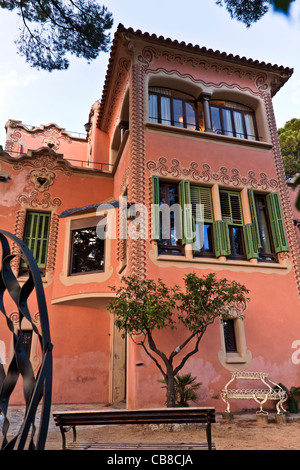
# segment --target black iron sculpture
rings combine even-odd
[[[35,259],[25,243],[9,232],[0,230],[0,252],[2,250],[2,262],[0,274],[0,311],[5,317],[6,323],[13,336],[13,356],[5,371],[4,366],[0,362],[0,410],[3,414],[2,443],[1,449],[10,450],[17,449],[44,450],[48,430],[51,407],[52,379],[52,346],[50,336],[47,308],[41,276]],[[24,420],[19,430],[15,436],[8,440],[10,423],[8,417],[8,406],[13,391],[20,377],[23,381],[23,390],[25,402]],[[25,317],[29,321],[35,334],[38,335],[42,354],[41,364],[36,375],[24,347],[24,338],[22,330],[22,321]],[[12,269],[11,262],[16,256],[20,256],[27,264],[29,274],[27,279],[21,287]],[[14,326],[5,309],[4,302],[4,296],[7,292],[16,305],[19,315],[18,333],[15,332]],[[27,301],[30,295],[35,293],[40,319],[40,328],[38,329],[31,317]],[[21,250],[19,254],[11,254],[8,238]],[[37,409],[41,403],[41,409],[38,432],[36,437],[36,426],[35,421]]]

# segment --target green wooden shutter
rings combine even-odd
[[[217,257],[230,255],[231,252],[230,247],[229,233],[228,228],[228,223],[222,220],[218,220],[214,222],[213,227],[213,232],[215,252],[215,256]]]
[[[240,194],[235,191],[220,190],[220,200],[222,219],[223,224],[220,224],[220,228],[214,224],[214,238],[215,244],[220,235],[221,251],[216,247],[215,251],[217,257],[222,255],[227,257],[231,252],[229,234],[228,225],[243,226],[242,206],[241,205]],[[217,255],[220,251],[221,254]]]
[[[259,257],[257,240],[256,235],[256,230],[254,224],[248,224],[244,225],[243,230],[244,235],[245,247],[247,259],[255,258]]]
[[[252,223],[254,227],[254,236],[256,240],[257,246],[259,248],[263,247],[262,246],[260,237],[258,220],[256,210],[255,204],[254,193],[253,188],[249,188],[248,191],[248,197],[252,222]]]
[[[272,233],[275,251],[277,253],[285,251],[288,251],[288,244],[284,224],[279,195],[277,192],[272,192],[266,196],[267,203]]]
[[[182,240],[183,244],[188,243],[193,243],[194,239],[193,225],[192,220],[192,206],[191,201],[190,182],[187,180],[182,180],[179,184],[179,198],[182,211],[182,216],[183,236]]]
[[[50,226],[50,214],[33,212],[28,212],[26,218],[24,238],[25,243],[31,251],[36,260],[37,263],[40,268],[46,268],[47,256],[48,242]],[[23,261],[22,266],[26,265]]]
[[[213,215],[213,209],[212,205],[211,192],[210,188],[206,187],[191,186],[190,188],[191,194],[192,214],[195,218],[196,223],[199,222],[213,223],[214,220]],[[200,215],[197,211],[197,205],[203,205],[203,217],[199,216]]]
[[[239,193],[234,191],[220,190],[220,201],[221,205],[222,219],[227,221],[228,223],[236,225],[243,225],[243,220],[241,204],[240,195]]]
[[[160,202],[159,197],[159,178],[156,176],[152,176],[152,238],[155,240],[160,241],[161,237],[160,222],[160,217],[159,206]]]

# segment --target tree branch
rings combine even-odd
[[[130,335],[131,340],[137,345],[142,346],[147,355],[154,361],[156,365],[159,369],[164,377],[165,378],[166,378],[166,374],[157,360],[148,350],[145,344],[146,338],[147,338],[147,334],[143,332],[144,338],[145,339],[139,342],[138,342],[133,339],[133,335]],[[157,348],[153,350],[158,354],[159,350]],[[152,340],[153,344],[154,344],[153,338]],[[149,337],[148,340],[149,342]]]
[[[150,349],[158,355],[164,362],[167,368],[170,364],[169,361],[167,357],[163,352],[158,349],[153,339],[150,329],[146,328],[147,336]]]
[[[178,353],[184,349],[184,348],[199,332],[199,330],[198,330],[194,332],[179,346],[177,352],[176,350],[171,353],[169,357],[169,360],[172,365],[173,359]]]
[[[190,357],[196,353],[198,352],[199,346],[200,341],[205,331],[205,328],[198,337],[195,346],[195,348],[191,351],[183,358],[181,362],[174,370],[174,376],[182,369],[189,357]]]
[[[161,372],[165,380],[166,380],[167,376],[163,369],[157,360],[147,349],[144,343],[141,343],[142,346],[147,355],[152,359],[158,368]]]
[[[40,44],[52,54],[55,59],[58,58],[53,53],[50,48],[40,41],[40,39],[35,36],[32,32],[28,26],[24,15],[23,6],[23,0],[20,0],[20,8],[22,20],[25,28],[33,39],[38,43]]]
[[[59,28],[65,29],[68,30],[72,30],[72,26],[68,27],[62,24],[57,23],[57,21],[50,15],[49,14],[45,9],[41,3],[40,0],[37,0],[40,8],[41,8],[42,12],[43,11],[53,24],[54,24]]]

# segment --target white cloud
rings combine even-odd
[[[11,95],[13,93],[18,89],[23,89],[38,78],[31,74],[25,75],[19,75],[15,70],[11,70],[10,72],[4,75],[0,75],[0,105],[4,104],[5,99],[8,99]]]

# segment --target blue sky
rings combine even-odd
[[[279,92],[274,99],[274,104],[277,126],[282,127],[288,119],[295,117],[300,118],[300,0],[294,2],[290,20],[281,14],[270,12],[257,23],[248,29],[242,24],[230,18],[226,10],[216,5],[214,0],[190,0],[185,2],[177,0],[153,0],[146,2],[139,0],[109,0],[102,2],[114,16],[114,24],[111,32],[112,38],[119,22],[125,26],[177,40],[263,61],[294,68],[294,74],[288,82]],[[18,55],[14,41],[17,35],[17,26],[20,21],[16,15],[0,9],[0,145],[5,146],[5,124],[8,119],[19,120],[28,125],[37,126],[54,122],[68,131],[84,133],[84,125],[88,119],[90,108],[95,101],[101,98],[104,80],[109,57],[109,53],[101,53],[98,59],[89,64],[84,60],[71,57],[69,70],[50,73],[36,70],[27,65],[24,58]]]

